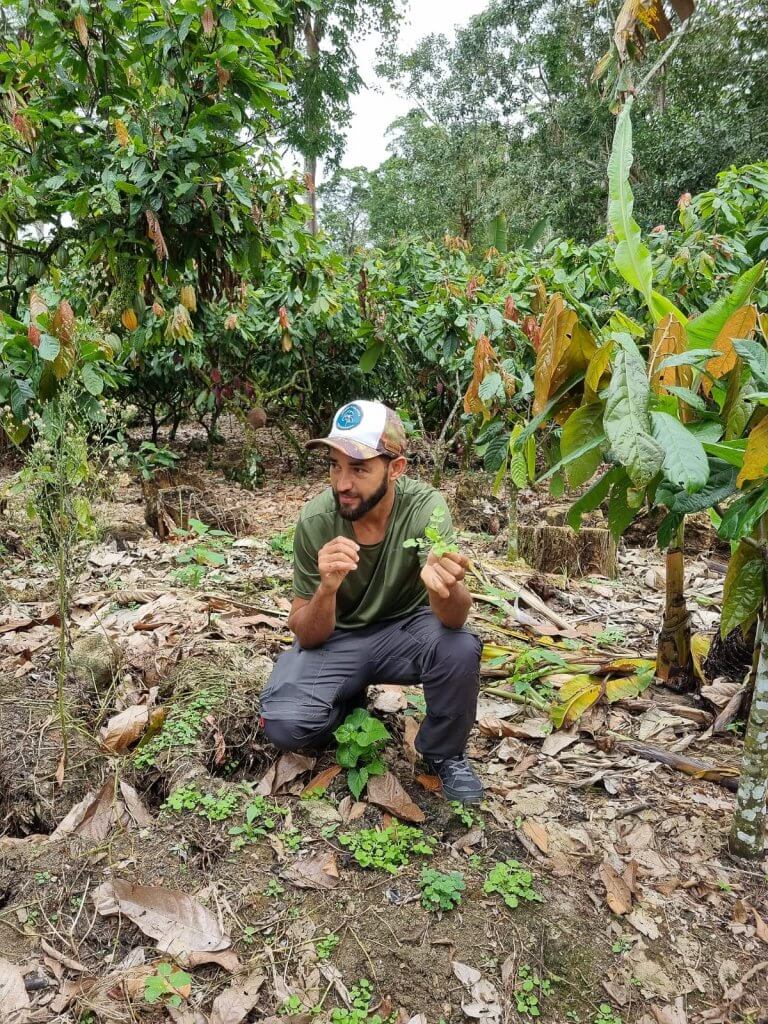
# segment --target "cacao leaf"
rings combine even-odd
[[[145,214],[148,226],[147,234],[149,238],[153,243],[156,256],[159,261],[166,261],[169,257],[168,250],[166,244],[157,216],[152,210],[146,209]]]
[[[671,365],[666,361],[669,356],[680,355],[686,351],[687,345],[686,329],[677,321],[672,314],[668,314],[658,324],[655,329],[650,349],[648,374],[652,390],[657,394],[670,385],[690,389],[693,378],[692,367],[685,365]],[[666,363],[662,369],[662,362]]]
[[[573,330],[577,320],[575,312],[565,306],[561,294],[554,294],[550,302],[543,320],[541,343],[537,353],[534,377],[534,400],[532,410],[534,416],[541,412],[552,393],[557,391],[569,376],[566,355],[571,345]]]
[[[709,465],[706,453],[701,442],[676,418],[664,412],[651,412],[651,430],[663,453],[663,464],[662,471],[666,479],[676,486],[684,488],[689,493],[700,490],[709,480]]]
[[[768,352],[764,346],[756,341],[746,340],[734,340],[733,344],[737,354],[746,361],[758,383],[764,386],[768,386]]]
[[[586,371],[584,395],[585,403],[591,403],[597,400],[601,382],[609,370],[614,347],[614,342],[610,340],[602,344],[591,359]]]
[[[571,415],[563,426],[560,445],[562,455],[565,459],[598,437],[604,437],[602,422],[603,408],[601,404],[595,403],[581,406]],[[599,447],[592,447],[574,460],[565,464],[565,473],[571,487],[579,487],[593,476],[602,461],[602,453]]]
[[[479,396],[479,387],[486,376],[499,361],[488,337],[483,334],[476,342],[473,357],[473,376],[464,398],[464,411],[468,414],[474,414],[483,413],[484,419],[488,419],[487,408]]]
[[[572,529],[578,531],[581,525],[581,519],[584,514],[598,508],[608,495],[611,485],[623,477],[628,480],[622,467],[617,466],[610,469],[591,486],[571,507],[565,519]]]
[[[742,307],[732,314],[717,336],[713,348],[718,354],[710,359],[706,365],[707,372],[713,377],[719,379],[735,368],[738,360],[738,356],[733,344],[734,339],[750,340],[756,328],[757,316],[755,305],[748,305]],[[711,381],[705,378],[702,382],[702,387],[707,395],[711,392]]]
[[[763,274],[766,262],[762,261],[738,278],[731,291],[698,317],[689,321],[687,327],[689,343],[694,348],[711,348],[730,317],[741,307],[747,303],[753,291]]]
[[[742,467],[737,478],[737,486],[742,487],[745,482],[752,480],[764,478],[768,472],[768,414],[752,430],[748,437]]]
[[[763,599],[764,581],[763,559],[760,552],[742,540],[730,560],[724,586],[720,629],[722,640],[734,629],[740,625],[744,630],[757,613]]]
[[[611,485],[607,514],[609,529],[614,540],[618,541],[635,517],[637,509],[629,505],[628,494],[631,482],[625,473],[623,477]]]
[[[641,488],[648,484],[659,471],[663,462],[663,452],[651,433],[648,406],[650,395],[650,388],[646,374],[645,364],[632,338],[627,334],[617,334],[617,348],[614,370],[609,384],[604,417],[604,428],[614,452],[621,462],[635,486]]]
[[[602,683],[594,681],[593,677],[585,675],[575,677],[568,686],[567,691],[565,686],[560,693],[560,703],[551,707],[550,716],[556,728],[562,728],[576,722],[586,710],[597,702],[603,690]]]

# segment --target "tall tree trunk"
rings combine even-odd
[[[656,675],[680,690],[692,684],[694,677],[690,643],[691,637],[690,614],[687,608],[684,591],[685,580],[683,547],[684,535],[684,522],[679,528],[666,553],[666,599],[664,617],[658,641]]]
[[[732,827],[728,843],[730,851],[737,856],[759,858],[763,856],[766,815],[766,794],[768,790],[768,632],[765,628],[766,605],[764,600],[760,621],[758,625],[756,643],[759,651],[753,698],[746,731],[740,778]]]
[[[308,196],[308,200],[312,213],[310,228],[312,234],[316,235],[318,231],[316,189],[317,173],[317,155],[313,153],[312,155],[305,154],[305,180]],[[313,19],[312,14],[308,11],[304,24],[304,36],[309,62],[318,63],[320,51],[319,43],[323,27],[318,13]]]

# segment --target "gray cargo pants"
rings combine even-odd
[[[336,629],[321,647],[304,650],[295,640],[292,648],[281,655],[261,695],[260,704],[267,739],[284,751],[326,745],[351,708],[360,700],[369,684],[379,682],[422,684],[427,712],[414,743],[424,757],[444,757],[462,753],[476,716],[481,643],[477,636],[465,628],[449,629],[426,607],[406,617],[355,630]]]

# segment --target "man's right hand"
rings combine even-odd
[[[343,537],[336,537],[321,548],[318,553],[318,569],[320,577],[320,589],[329,594],[335,594],[348,573],[356,569],[359,561],[359,545],[353,540]]]

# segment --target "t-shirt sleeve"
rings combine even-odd
[[[293,554],[294,569],[293,578],[293,596],[311,600],[319,586],[320,580],[317,557],[318,553],[317,549],[310,539],[305,522],[299,519],[294,533]]]
[[[456,542],[456,537],[449,508],[444,498],[439,492],[435,492],[424,504],[419,529],[418,536],[424,536],[424,531],[429,524],[434,510],[439,509],[443,512],[437,528],[444,541],[451,543]],[[423,568],[426,563],[430,550],[430,545],[418,548],[419,566]]]

